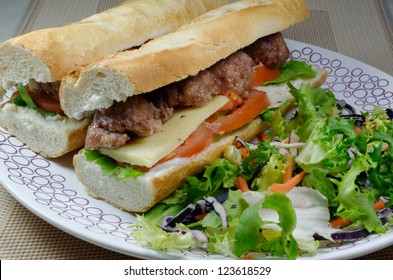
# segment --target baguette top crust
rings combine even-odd
[[[165,35],[148,42],[138,49],[114,54],[92,63],[75,71],[63,79],[60,91],[60,101],[63,109],[68,116],[80,119],[92,114],[94,110],[110,107],[114,101],[124,101],[131,96],[151,91],[166,85],[183,79],[189,76],[193,76],[240,49],[249,45],[261,37],[281,31],[305,19],[309,14],[308,8],[303,0],[244,0],[220,7],[204,14],[188,24],[184,25],[174,32]]]
[[[228,3],[228,0],[128,0],[115,7],[73,23],[61,27],[42,29],[9,39],[0,45],[0,94],[17,82],[22,82],[34,79],[39,82],[51,82],[60,80],[69,72],[84,64],[109,54],[138,46],[151,39],[171,31],[209,10]]]

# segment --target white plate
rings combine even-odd
[[[49,160],[37,155],[22,144],[15,138],[0,129],[0,180],[7,190],[22,204],[31,211],[51,224],[79,238],[102,247],[128,255],[149,259],[189,259],[226,258],[222,256],[212,255],[202,249],[161,251],[155,251],[146,247],[142,247],[130,236],[131,230],[127,227],[135,221],[135,216],[115,208],[102,201],[94,199],[86,194],[83,187],[77,180],[72,167],[72,153],[57,160]],[[325,86],[331,89],[336,95],[338,99],[344,99],[359,110],[372,110],[376,104],[393,109],[393,77],[363,63],[339,54],[313,46],[294,41],[288,39],[288,44],[294,59],[306,59],[312,64],[326,68],[329,74]],[[315,256],[300,256],[299,259],[351,259],[378,250],[393,244],[393,230],[389,230],[385,235],[372,235],[354,242],[335,244],[319,249]]]

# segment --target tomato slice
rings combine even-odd
[[[159,164],[169,160],[177,157],[184,158],[190,157],[201,152],[207,147],[214,141],[214,132],[207,127],[206,122],[204,122],[187,138],[181,146],[180,146],[173,152],[169,155],[158,162],[157,164]]]
[[[280,75],[281,73],[279,68],[271,68],[264,65],[260,65],[262,66],[257,66],[254,70],[253,82],[254,86],[255,87],[260,86],[267,82],[277,79]]]
[[[223,134],[241,127],[249,122],[259,115],[262,111],[268,107],[270,102],[267,96],[266,92],[253,89],[250,93],[249,98],[245,101],[243,105],[233,112],[229,114],[220,117],[212,123],[207,123],[207,127],[217,134]]]
[[[227,103],[219,110],[224,111],[230,111],[234,110],[243,102],[243,98],[241,97],[237,91],[230,89],[225,93],[225,96],[229,99]]]
[[[27,92],[37,106],[42,109],[48,112],[55,113],[60,115],[64,115],[64,113],[60,105],[60,101],[54,99],[50,97],[51,96],[46,97],[34,92],[27,90]]]
[[[207,126],[204,121],[185,141],[185,142],[174,151],[176,157],[190,157],[202,151],[214,141],[214,134]]]
[[[174,158],[187,158],[199,153],[209,146],[214,140],[214,134],[222,134],[236,129],[244,125],[252,120],[260,114],[265,109],[269,106],[269,101],[266,93],[255,89],[250,92],[249,98],[245,101],[243,105],[231,113],[220,117],[213,122],[203,122],[185,141],[185,142],[169,155],[159,161],[156,165],[165,162]]]

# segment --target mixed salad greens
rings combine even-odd
[[[256,258],[261,254],[279,258],[295,259],[300,254],[314,254],[325,240],[330,242],[350,240],[372,233],[385,233],[392,224],[393,186],[393,130],[392,111],[377,107],[371,112],[357,113],[343,101],[338,101],[330,90],[320,88],[314,89],[306,85],[296,88],[288,83],[291,93],[296,101],[296,111],[289,116],[282,116],[278,107],[266,110],[259,116],[270,123],[270,129],[259,136],[259,140],[248,143],[239,138],[236,145],[228,147],[223,158],[218,159],[202,173],[188,178],[184,186],[143,215],[139,215],[132,234],[140,243],[156,249],[183,249],[199,246],[206,248],[209,252],[233,257]]]

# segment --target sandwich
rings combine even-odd
[[[105,11],[91,16],[80,21],[60,27],[37,30],[8,40],[0,44],[0,95],[4,93],[18,84],[15,94],[6,97],[0,109],[0,126],[16,137],[34,151],[45,157],[59,157],[83,145],[88,125],[92,119],[76,120],[66,115],[60,106],[59,97],[59,90],[62,78],[78,67],[102,57],[116,52],[139,47],[147,41],[169,32],[186,23],[205,12],[228,2],[224,0],[127,0],[121,4]]]
[[[93,121],[89,126],[84,148],[75,155],[73,161],[77,176],[90,195],[104,200],[118,208],[132,212],[144,212],[179,188],[187,176],[194,175],[222,155],[226,147],[234,143],[236,136],[248,141],[268,127],[260,117],[260,113],[266,109],[275,107],[282,103],[289,102],[284,108],[290,108],[292,99],[286,82],[279,85],[268,85],[262,80],[279,81],[284,68],[293,63],[289,58],[290,53],[283,37],[281,31],[305,19],[310,11],[303,0],[243,0],[209,11],[173,32],[150,41],[138,49],[114,54],[78,69],[63,79],[60,91],[60,102],[67,115],[80,119],[93,116]],[[300,86],[303,82],[318,87],[325,81],[326,71],[314,68],[312,76],[302,75],[291,79],[292,86]]]

